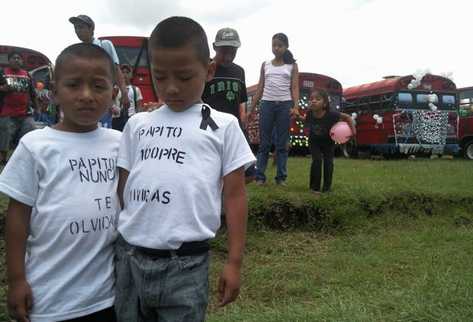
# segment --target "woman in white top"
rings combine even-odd
[[[268,158],[272,142],[272,134],[275,130],[275,145],[277,156],[277,174],[275,178],[277,184],[282,185],[286,185],[285,181],[287,177],[287,164],[288,152],[286,147],[289,139],[290,115],[299,115],[299,94],[298,67],[292,54],[288,49],[288,37],[282,33],[277,33],[272,38],[272,51],[275,57],[271,60],[263,63],[261,69],[257,91],[250,107],[252,114],[255,110],[256,104],[261,100],[259,116],[259,122],[260,144],[257,157],[256,172],[256,184],[261,185],[266,182],[265,170],[267,166]]]

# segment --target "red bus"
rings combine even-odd
[[[52,76],[52,66],[51,62],[48,57],[41,53],[37,51],[31,49],[13,46],[0,45],[0,68],[9,67],[8,54],[14,51],[19,53],[22,57],[23,61],[23,69],[27,70],[32,77],[34,82],[41,80],[48,86]]]
[[[113,43],[119,58],[120,64],[127,64],[133,67],[133,71],[132,84],[139,87],[142,93],[144,106],[152,105],[158,103],[158,97],[153,83],[154,81],[150,67],[150,62],[148,52],[148,37],[130,36],[106,36],[99,39],[108,39]]]
[[[301,72],[299,76],[300,97],[299,104],[301,108],[301,116],[304,118],[309,105],[309,97],[312,90],[317,89],[322,89],[327,91],[330,97],[330,102],[331,108],[336,110],[340,109],[342,100],[342,87],[339,81],[326,75]],[[302,120],[292,119],[290,129],[290,143],[292,153],[299,154],[304,154],[308,153],[308,141],[309,129],[304,127],[304,123]],[[260,140],[259,135],[259,114],[258,112],[259,106],[257,106],[254,118],[248,121],[248,136],[253,149],[256,150]],[[247,106],[249,106],[253,98],[256,93],[257,85],[254,85],[247,88],[248,98]]]
[[[468,87],[459,89],[459,97],[460,101],[459,112],[458,135],[459,142],[461,150],[465,158],[473,161],[473,87]]]
[[[381,154],[387,156],[392,156],[404,154],[456,154],[459,148],[457,137],[457,122],[458,98],[455,84],[449,78],[427,74],[417,81],[414,76],[391,76],[379,81],[348,88],[344,90],[344,102],[342,110],[356,118],[357,134],[355,139],[345,146],[345,153],[355,157],[360,150],[372,154]],[[414,87],[413,82],[417,82]]]

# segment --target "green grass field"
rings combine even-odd
[[[461,160],[417,160],[381,161],[336,159],[333,192],[316,200],[308,191],[309,158],[290,158],[288,187],[279,187],[270,182],[264,187],[249,185],[250,219],[241,295],[236,302],[222,309],[215,306],[216,300],[215,289],[217,277],[225,259],[225,230],[221,232],[213,243],[213,261],[211,271],[212,292],[208,320],[214,322],[239,321],[458,321],[473,321],[473,192],[473,163]],[[272,214],[280,220],[287,220],[278,212],[290,211],[271,206],[282,200],[300,208],[317,209],[325,214],[324,221],[329,224],[320,226],[288,225],[288,229],[272,228],[269,224]],[[260,225],[251,218],[264,212],[266,223]],[[5,303],[5,278],[1,278],[0,297]],[[6,199],[0,199],[0,213],[6,209]],[[0,321],[7,321],[4,308],[0,308]],[[268,170],[268,178],[274,177],[274,168]]]

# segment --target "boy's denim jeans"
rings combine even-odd
[[[137,251],[135,247],[126,242],[120,235],[116,244],[116,292],[115,307],[118,321],[123,322],[174,321],[187,322],[195,322],[204,321],[208,300],[208,278],[209,256],[208,252],[200,255],[165,258],[152,258]]]
[[[289,139],[290,115],[290,109],[293,103],[292,101],[265,101],[261,101],[259,117],[260,143],[257,159],[256,168],[256,180],[265,182],[266,178],[265,173],[267,165],[269,152],[271,148],[271,144],[274,143],[277,156],[277,167],[276,182],[281,182],[286,180],[287,176],[287,163],[288,153],[287,146]],[[273,129],[275,130],[276,142],[272,142],[273,133]]]

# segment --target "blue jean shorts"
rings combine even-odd
[[[120,235],[116,244],[116,291],[115,308],[118,321],[123,322],[173,321],[188,322],[204,321],[208,302],[208,286],[209,252],[190,256],[173,256],[168,258],[154,257],[140,252],[138,248],[126,242]]]

